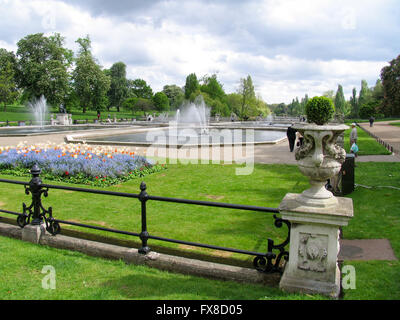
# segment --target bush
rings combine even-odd
[[[323,97],[315,97],[309,100],[305,108],[305,111],[307,116],[308,122],[317,124],[318,125],[322,125],[326,123],[331,120],[333,116],[335,111],[334,106],[332,102],[329,98],[321,96]]]
[[[360,111],[360,117],[363,119],[368,119],[372,116],[375,116],[376,114],[376,104],[373,102],[369,102],[371,103],[367,103],[361,106]]]

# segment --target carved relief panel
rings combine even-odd
[[[298,268],[302,270],[318,272],[325,273],[327,269],[328,241],[328,235],[320,235],[305,233],[300,233],[299,236],[300,243],[299,244],[299,253]]]

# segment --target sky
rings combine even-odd
[[[155,92],[161,91],[165,85],[184,86],[187,75],[194,72],[199,79],[206,75],[216,74],[226,93],[232,93],[238,90],[240,79],[251,75],[257,93],[269,104],[282,102],[289,103],[295,98],[319,96],[329,90],[336,91],[340,83],[343,87],[345,95],[349,99],[354,86],[359,92],[362,78],[372,87],[380,76],[381,69],[400,54],[400,2],[396,0],[198,0],[171,1],[157,0],[143,1],[139,0],[0,0],[0,47],[16,52],[18,41],[29,34],[41,32],[50,35],[58,31],[65,39],[65,46],[77,52],[76,39],[90,35],[93,54],[104,68],[110,68],[113,63],[121,61],[127,65],[127,77],[131,79],[143,78]]]

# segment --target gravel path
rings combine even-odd
[[[394,149],[400,150],[400,126],[394,126],[389,124],[395,122],[396,122],[400,123],[400,121],[386,121],[382,122],[375,122],[373,126],[374,127],[370,127],[369,123],[359,123],[360,126],[371,132],[379,137],[383,140],[388,143],[394,147]]]

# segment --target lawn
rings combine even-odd
[[[134,193],[140,193],[139,185],[142,180],[146,182],[148,194],[170,197],[271,207],[277,207],[287,191],[299,192],[305,189],[308,183],[306,178],[301,175],[296,166],[275,165],[270,167],[257,164],[253,174],[248,176],[235,176],[235,166],[205,165],[170,165],[167,170],[152,174],[140,179],[134,179],[119,185],[106,188],[105,190]],[[267,252],[267,237],[277,241],[285,240],[287,230],[274,227],[272,214],[266,213],[180,204],[148,201],[148,229],[151,235],[260,252]],[[137,232],[141,231],[140,202],[136,199],[119,198],[98,195],[77,193],[59,190],[49,190],[49,197],[43,200],[44,206],[53,208],[54,215],[57,219],[90,224],[116,229]],[[20,186],[0,184],[0,192],[3,196],[2,202],[7,203],[7,209],[21,211],[22,202],[29,202],[30,198],[26,196]],[[245,259],[251,265],[253,258],[233,253],[232,258]],[[163,246],[185,250],[186,246],[164,243]],[[138,240],[124,235],[114,235],[120,239]],[[200,253],[210,253],[209,249],[196,249]],[[160,245],[160,241],[150,241],[150,245]],[[2,176],[11,179],[17,179],[11,176]],[[105,234],[102,232],[89,231],[98,234]],[[67,225],[62,228],[72,228]]]
[[[3,108],[1,108],[0,113],[0,122],[13,121],[34,121],[35,119],[33,114],[27,107],[23,106],[8,106],[5,112]],[[108,116],[113,120],[114,116],[118,119],[127,119],[138,118],[143,117],[143,112],[138,112],[134,114],[123,110],[118,113],[114,107],[109,111],[105,110],[101,112],[101,117],[103,121],[107,120]],[[71,111],[73,121],[74,120],[88,120],[91,122],[95,119],[97,119],[97,112],[92,110],[88,110],[84,114],[82,110],[75,109]],[[50,113],[58,113],[58,108],[50,108],[49,112],[46,116],[46,120],[50,122]]]
[[[324,299],[323,297],[297,294],[286,294],[275,288],[264,286],[212,280],[193,276],[174,274],[143,266],[128,265],[121,261],[110,261],[88,256],[81,253],[39,246],[13,239],[0,237],[0,270],[2,276],[0,280],[0,299],[7,300],[122,300],[130,299],[137,300],[249,300],[282,299]],[[41,272],[45,266],[52,266],[56,272],[56,290],[47,290],[42,288],[42,281],[47,274]]]
[[[356,184],[360,185],[355,190],[350,196],[354,202],[354,217],[347,227],[343,228],[344,238],[349,239],[389,239],[392,247],[397,258],[400,258],[400,163],[357,163],[356,173]],[[344,263],[352,265],[356,268],[357,276],[357,290],[346,290],[345,299],[400,299],[400,261],[349,261]]]
[[[153,174],[142,178],[148,184],[148,192],[153,195],[273,207],[277,207],[287,191],[298,193],[308,187],[307,179],[300,174],[296,166],[284,165],[256,165],[253,175],[247,176],[235,176],[235,165],[170,165],[166,171]],[[207,243],[235,248],[265,252],[269,237],[277,241],[284,238],[285,232],[274,227],[272,217],[268,214],[149,201],[148,206],[148,227],[150,234],[183,240]],[[382,188],[382,186],[400,187],[400,163],[358,163],[356,170],[356,183],[360,185],[350,196],[354,201],[354,217],[343,231],[345,239],[361,239],[384,238],[389,239],[396,255],[400,257],[400,190],[393,188]],[[73,279],[64,294],[59,291],[59,298],[68,299],[72,297],[98,299],[107,298],[108,290],[103,296],[99,295],[99,286],[110,281],[116,286],[123,286],[124,278],[134,287],[139,285],[134,274],[126,277],[123,272],[142,272],[147,274],[146,279],[153,279],[154,271],[139,267],[126,266],[119,262],[111,262],[53,249],[33,247],[18,242],[18,257],[11,259],[12,250],[3,250],[15,265],[8,267],[0,262],[3,281],[7,281],[7,287],[17,291],[12,298],[23,299],[36,289],[43,298],[49,298],[48,294],[30,284],[19,291],[14,271],[19,264],[26,267],[25,259],[31,255],[31,247],[38,252],[32,255],[40,262],[36,267],[46,263],[54,251],[61,257],[52,260],[68,269],[66,262],[62,263],[66,257],[80,261],[93,261],[94,267],[88,267],[88,279],[92,279],[93,290],[86,289],[72,267],[66,274],[66,279]],[[139,201],[134,199],[117,199],[104,196],[74,193],[58,190],[49,190],[49,197],[44,200],[44,207],[52,206],[54,215],[58,219],[83,222],[140,233],[140,210]],[[345,299],[400,299],[400,283],[392,279],[400,279],[400,262],[372,261],[363,262],[344,261],[356,267],[358,289],[345,291]],[[21,210],[22,202],[30,203],[21,186],[0,184],[1,208],[9,210]],[[247,297],[251,299],[261,299],[266,296],[273,299],[291,299],[299,296],[285,295],[274,289],[263,287],[259,296],[257,286],[248,286],[255,292],[249,295],[244,287],[232,296],[227,295],[223,298],[232,299]],[[150,240],[149,247],[160,246],[167,247],[182,251],[195,250],[207,256],[217,256],[222,253],[204,249],[195,249],[173,244],[162,243]],[[106,188],[106,190],[138,193],[140,180],[131,180],[120,185]],[[171,289],[167,295],[164,291],[146,298],[163,299],[187,299],[193,291],[189,289],[189,295],[171,294]],[[187,285],[202,286],[195,283],[205,279],[189,278],[197,280],[177,281],[176,292],[184,292]],[[157,292],[171,285],[174,280],[157,281]],[[221,299],[220,294],[203,292],[198,295],[205,299]],[[112,290],[117,295],[109,297],[139,299],[133,293],[121,296],[121,290]],[[235,285],[215,281],[215,286],[227,286],[236,290]],[[231,259],[243,259],[250,263],[252,259],[232,254]],[[143,292],[149,292],[153,283],[149,280],[142,286],[150,286]],[[1,239],[1,246],[17,246]],[[185,277],[167,274],[175,279],[186,279]],[[114,273],[107,271],[110,267],[119,269]],[[156,272],[162,279],[168,275]],[[126,236],[112,235],[121,239],[127,239]],[[2,175],[1,178],[12,179],[16,178]]]
[[[393,126],[396,126],[400,127],[400,122],[391,122],[393,123],[388,123]]]

